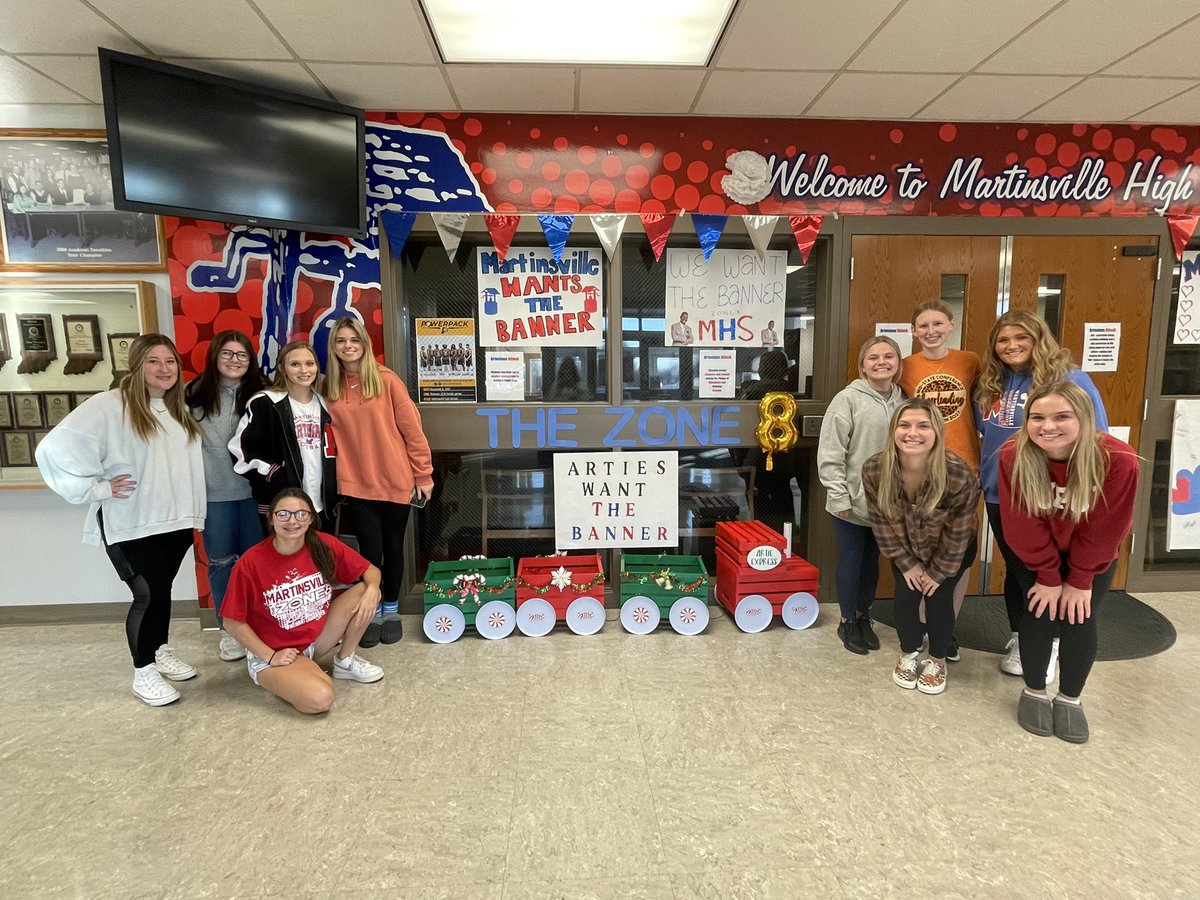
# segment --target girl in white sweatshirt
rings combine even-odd
[[[197,529],[204,528],[206,499],[199,427],[185,406],[180,357],[171,339],[160,334],[138,336],[130,349],[130,372],[118,388],[90,398],[53,429],[36,449],[36,460],[46,484],[71,503],[90,503],[84,530],[84,543],[104,546],[117,574],[130,588],[133,600],[125,626],[135,669],[132,692],[150,706],[162,706],[179,699],[180,693],[163,679],[182,681],[196,676],[196,669],[177,658],[168,643],[172,584]]]

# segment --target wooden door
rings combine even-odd
[[[1057,316],[1048,318],[1052,325],[1057,317],[1059,342],[1070,350],[1077,365],[1083,361],[1085,323],[1119,323],[1122,328],[1117,372],[1089,372],[1103,400],[1110,425],[1129,428],[1129,443],[1138,450],[1144,409],[1144,385],[1148,362],[1149,340],[1154,287],[1157,274],[1157,237],[1143,235],[1112,237],[1015,237],[1012,256],[1011,307],[1038,311],[1048,297],[1058,298]],[[1122,547],[1114,587],[1124,588],[1130,547],[1128,539]],[[1124,255],[1125,247],[1154,247],[1151,255]],[[1002,588],[1003,561],[998,559],[1001,580],[991,577],[991,589]]]
[[[858,377],[857,356],[860,345],[876,333],[877,322],[910,322],[915,305],[925,300],[940,298],[963,311],[955,319],[961,348],[979,353],[995,320],[999,291],[1002,238],[998,236],[954,236],[856,235],[852,239],[853,273],[850,288],[849,333],[847,382]],[[890,567],[882,564],[878,596],[887,597],[894,595]],[[968,593],[978,593],[980,564],[978,557],[969,575]],[[900,346],[906,356],[913,351],[912,346]]]

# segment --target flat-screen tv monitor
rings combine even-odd
[[[363,110],[100,48],[99,57],[115,207],[125,210],[193,217],[217,221],[336,234],[361,235],[366,227]]]

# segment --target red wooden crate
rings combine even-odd
[[[571,602],[581,596],[592,596],[603,605],[605,586],[601,559],[598,554],[581,554],[576,555],[545,557],[528,557],[521,559],[518,565],[516,594],[518,607],[528,600],[538,597],[549,602],[555,611],[556,620],[565,621],[567,608]],[[561,568],[570,573],[569,586],[563,589],[553,583],[554,574]]]
[[[771,603],[773,614],[779,615],[786,600],[794,593],[802,590],[817,596],[819,572],[816,567],[800,556],[785,557],[773,569],[761,570],[752,568],[747,562],[747,554],[756,547],[770,546],[782,551],[785,545],[784,537],[759,521],[721,523],[717,524],[717,600],[730,612],[734,611],[739,600],[751,594],[761,594]]]

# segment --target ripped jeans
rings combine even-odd
[[[204,547],[208,562],[207,566],[209,585],[215,611],[220,624],[220,610],[226,591],[232,569],[238,558],[248,549],[263,540],[264,534],[256,502],[253,498],[231,501],[208,501],[206,513],[205,529],[202,533]]]

